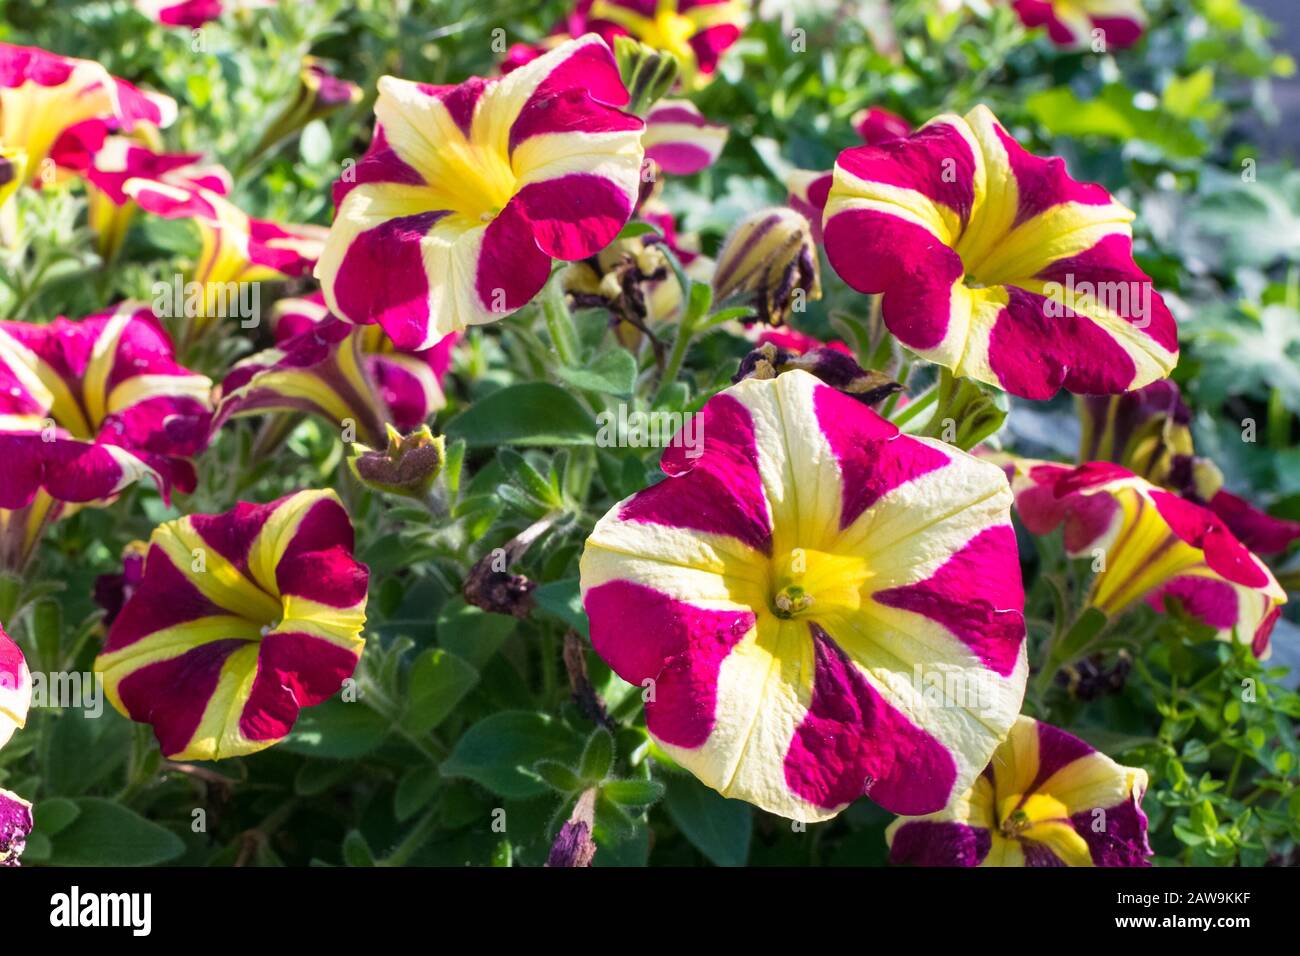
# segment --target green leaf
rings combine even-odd
[[[511,616],[492,613],[468,604],[459,596],[446,601],[439,614],[437,624],[437,639],[439,644],[480,670],[496,653],[515,628],[518,622]]]
[[[529,770],[540,760],[551,759],[568,764],[577,763],[582,743],[575,733],[550,715],[523,711],[505,711],[480,720],[462,735],[448,759],[440,767],[445,777],[467,777],[501,796],[519,798],[538,796],[547,792],[546,786]]]
[[[301,796],[315,796],[327,791],[355,774],[355,768],[346,763],[337,761],[309,760],[303,764],[294,779],[294,792]]]
[[[534,772],[549,786],[560,793],[566,794],[575,792],[581,788],[582,782],[572,769],[565,764],[552,760],[539,760],[533,766]]]
[[[681,776],[669,778],[664,807],[672,820],[687,838],[705,857],[718,866],[744,866],[748,859],[752,825],[752,808],[744,802],[725,798],[692,777]]]
[[[638,369],[634,358],[626,349],[618,348],[599,356],[586,366],[578,368],[563,367],[556,369],[556,374],[568,384],[579,390],[607,394],[622,398],[630,398],[634,392]]]
[[[289,751],[318,758],[351,759],[365,755],[381,744],[389,731],[388,721],[360,701],[346,702],[338,695],[318,706],[304,709],[291,733],[280,746]]]
[[[398,821],[404,821],[412,817],[430,803],[436,794],[441,782],[441,776],[436,768],[426,765],[417,765],[408,770],[399,781],[394,797],[394,813]]]
[[[651,805],[664,796],[665,786],[658,781],[641,779],[611,780],[600,789],[603,795],[617,804],[624,807],[639,808]]]
[[[532,498],[543,505],[552,508],[560,506],[562,502],[559,491],[520,453],[510,448],[504,448],[498,451],[498,459],[517,487]]]
[[[177,835],[113,801],[100,798],[82,797],[73,800],[77,811],[74,818],[68,821],[50,836],[52,847],[47,865],[81,867],[118,866],[145,866],[163,863],[176,858],[184,852],[185,845]]]
[[[345,865],[352,867],[375,867],[375,857],[363,835],[357,830],[353,829],[346,834],[342,846],[342,855]]]
[[[612,736],[605,728],[601,727],[596,729],[588,739],[584,748],[580,763],[579,774],[584,781],[591,783],[599,782],[607,776],[612,766],[614,757],[614,741]]]
[[[1098,135],[1122,141],[1139,140],[1155,147],[1168,156],[1177,159],[1193,159],[1205,154],[1207,144],[1196,135],[1186,120],[1160,109],[1143,109],[1136,105],[1133,91],[1117,83],[1104,87],[1097,98],[1083,101],[1068,87],[1059,87],[1034,94],[1027,98],[1026,107],[1031,115],[1054,135],[1076,137]]]
[[[595,443],[596,423],[588,411],[567,391],[551,383],[535,382],[504,387],[489,394],[449,421],[446,427],[446,435],[453,439],[464,439],[469,447],[490,447],[509,444],[525,446],[590,445]]]
[[[554,616],[585,637],[589,637],[589,623],[581,601],[579,578],[572,578],[542,584],[532,593],[538,608]]]
[[[73,822],[80,813],[80,808],[74,800],[59,798],[52,798],[35,802],[33,810],[34,829],[49,837],[55,836]]]
[[[407,692],[408,704],[402,719],[403,726],[413,735],[422,736],[431,732],[445,719],[478,682],[479,675],[475,668],[452,652],[439,648],[427,651],[416,658],[411,668]]]

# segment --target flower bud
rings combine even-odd
[[[573,868],[590,866],[597,849],[592,836],[596,790],[592,788],[585,791],[579,798],[568,820],[561,828],[554,842],[545,865],[549,868]]]
[[[300,130],[313,120],[325,117],[343,106],[360,102],[364,93],[358,85],[335,76],[315,57],[305,56],[299,74],[300,82],[293,98],[268,126],[253,154],[257,155]]]
[[[832,387],[849,395],[870,406],[901,390],[902,386],[882,372],[864,369],[849,355],[834,348],[818,346],[801,353],[781,347],[771,342],[765,342],[743,359],[738,372],[732,380],[733,384],[747,378],[766,379],[796,369],[807,371]]]
[[[614,41],[614,51],[621,77],[631,97],[626,110],[634,114],[644,116],[652,104],[666,94],[678,79],[680,68],[678,61],[672,54],[647,46],[628,36],[615,36]]]
[[[774,325],[782,323],[792,311],[802,311],[802,301],[821,298],[818,260],[811,227],[807,219],[793,209],[772,207],[752,215],[741,222],[722,245],[713,281],[714,301],[720,303],[730,298],[745,299],[754,307],[761,321]]]
[[[434,436],[426,424],[403,437],[392,425],[385,425],[389,445],[383,450],[376,450],[360,444],[354,445],[348,460],[349,467],[358,480],[372,489],[422,500],[427,495],[441,472],[445,459],[445,439],[442,435]]]

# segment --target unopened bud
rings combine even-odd
[[[353,446],[353,451],[348,460],[349,467],[358,480],[372,489],[418,499],[426,497],[440,473],[445,459],[445,443],[443,435],[433,436],[426,424],[404,437],[390,425],[385,425],[389,444],[385,450],[377,450],[358,444]]]
[[[810,224],[805,217],[793,209],[773,207],[752,215],[741,222],[722,245],[713,281],[714,300],[717,304],[733,298],[746,300],[756,311],[760,320],[771,325],[781,324],[800,300],[815,300],[821,297],[818,258]]]

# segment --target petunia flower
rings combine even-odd
[[[1083,426],[1078,461],[1112,461],[1153,482],[1212,510],[1247,548],[1258,555],[1281,554],[1300,538],[1300,522],[1274,517],[1224,489],[1224,477],[1213,461],[1195,454],[1191,430],[1191,412],[1182,399],[1178,386],[1170,380],[1160,380],[1142,389],[1119,396],[1088,396],[1077,399]]]
[[[285,224],[250,217],[225,197],[202,183],[195,185],[134,178],[123,183],[122,191],[146,211],[164,218],[194,220],[199,230],[202,246],[198,257],[186,274],[181,295],[171,294],[164,299],[172,315],[190,320],[187,338],[191,340],[206,333],[218,319],[231,317],[247,308],[260,309],[259,283],[305,276],[322,254],[326,230],[315,225]],[[237,315],[241,319],[260,320],[260,315]]]
[[[1088,47],[1095,37],[1101,39],[1105,45],[1095,52],[1104,52],[1109,48],[1123,49],[1134,45],[1141,37],[1146,21],[1141,0],[1011,0],[1022,22],[1029,27],[1046,27],[1050,39],[1060,47]]]
[[[1140,806],[1149,780],[1145,770],[1122,766],[1081,740],[1053,726],[1021,716],[994,753],[992,761],[969,789],[940,812],[922,816],[903,816],[886,828],[891,863],[924,866],[1011,866],[1146,867],[1152,852],[1147,836],[1147,819]]]
[[[226,11],[274,7],[277,0],[135,0],[135,6],[143,13],[165,26],[196,28],[219,19]]]
[[[1269,638],[1287,596],[1265,564],[1242,545],[1218,516],[1208,509],[1157,486],[1114,464],[1093,461],[1077,468],[1022,459],[1011,466],[1017,511],[1030,533],[1044,535],[1063,525],[1065,550],[1072,557],[1092,557],[1097,568],[1087,603],[1113,619],[1142,602],[1162,611],[1170,598],[1180,604],[1184,611],[1217,632],[1218,639],[1248,644],[1261,659],[1269,654]]]
[[[684,88],[691,89],[705,85],[716,70],[722,54],[739,39],[747,19],[746,5],[738,0],[580,0],[569,22],[569,33],[594,31],[611,44],[615,36],[628,35],[650,47],[670,53],[678,60]]]
[[[729,130],[725,124],[710,123],[689,100],[665,99],[655,104],[647,114],[645,132],[642,139],[646,157],[670,175],[690,175],[705,169],[716,161],[726,143]]]
[[[0,147],[24,150],[27,160],[27,182],[41,173],[43,162],[64,130],[90,119],[113,120],[122,131],[129,132],[140,122],[165,127],[176,117],[176,102],[169,97],[144,91],[109,74],[103,66],[93,61],[57,55],[41,49],[0,43]]]
[[[130,136],[115,134],[108,123],[101,120],[91,120],[65,131],[50,155],[60,167],[83,177],[86,184],[89,224],[95,235],[101,257],[110,261],[120,248],[138,207],[124,189],[130,180],[150,181],[186,190],[205,189],[222,196],[228,195],[234,185],[230,174],[222,166],[202,163],[203,155],[196,153],[173,154],[161,151],[157,134],[151,127],[143,127]]]
[[[1022,587],[1006,480],[995,466],[935,440],[909,437],[862,404],[797,369],[770,379],[748,379],[714,396],[663,452],[664,480],[616,504],[594,527],[580,562],[581,589],[595,650],[621,678],[644,689],[648,732],[672,758],[712,788],[793,820],[826,820],[864,794],[894,813],[933,813],[970,787],[1019,712],[1026,676]]]
[[[0,788],[0,867],[18,867],[20,858],[26,846],[26,841],[34,826],[31,803],[16,794]]]
[[[74,506],[108,503],[127,486],[143,477],[153,480],[166,500],[173,487],[189,492],[195,486],[195,471],[187,459],[207,447],[210,417],[210,380],[176,364],[169,336],[145,306],[129,303],[75,322],[60,318],[44,326],[20,322],[0,322],[0,458],[9,463],[0,479],[0,566],[20,568],[46,525]]]
[[[379,326],[356,326],[331,316],[320,295],[307,298],[279,300],[273,310],[277,345],[238,362],[223,381],[218,423],[230,417],[272,411],[302,411],[314,413],[344,428],[351,421],[355,426],[355,440],[365,444],[383,443],[388,421],[407,431],[421,426],[446,403],[440,384],[449,366],[457,335],[448,336],[429,349],[416,352],[399,351]]]
[[[858,292],[883,294],[883,321],[905,347],[952,371],[1027,398],[1048,399],[1061,387],[1077,393],[1110,394],[1135,389],[1167,375],[1176,363],[1178,347],[1175,322],[1151,281],[1132,260],[1131,212],[1098,186],[1070,179],[1060,159],[1039,159],[1023,149],[982,105],[964,116],[942,115],[905,140],[844,151],[837,162],[823,221],[826,251],[833,268]]]
[[[353,528],[334,491],[300,491],[268,504],[241,503],[221,515],[191,515],[159,525],[151,536],[143,578],[112,625],[94,666],[115,709],[135,721],[151,724],[165,756],[182,760],[214,760],[256,753],[287,736],[303,707],[318,704],[337,692],[354,670],[363,649],[368,571],[353,558]]]
[[[32,678],[23,654],[14,642],[0,626],[0,749],[5,746],[15,732],[25,726],[32,695]],[[0,852],[4,849],[0,839]]]
[[[458,86],[435,87],[386,76],[379,81],[376,134],[365,157],[335,185],[336,216],[316,272],[333,314],[358,324],[378,323],[401,349],[427,349],[448,333],[497,320],[528,303],[547,281],[553,259],[578,260],[597,253],[612,241],[633,214],[640,186],[642,120],[618,110],[628,99],[611,52],[597,36],[590,35],[565,44],[501,78],[473,78]]]

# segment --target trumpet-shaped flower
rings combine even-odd
[[[151,536],[143,577],[112,625],[95,665],[112,706],[129,718],[152,725],[164,755],[176,760],[214,760],[254,753],[274,744],[290,733],[302,707],[318,704],[336,692],[353,672],[363,649],[368,570],[353,559],[353,526],[333,491],[301,491],[265,505],[243,503],[220,515],[193,515],[160,525]]]
[[[1149,780],[1144,769],[1124,767],[1070,734],[1028,717],[1020,717],[972,787],[939,812],[923,816],[904,816],[886,830],[891,862],[923,866],[1014,866],[1145,867],[1152,852],[1147,839],[1147,819],[1140,806]]]
[[[197,28],[218,19],[228,10],[240,10],[271,7],[275,6],[276,0],[135,0],[136,7],[147,16],[166,26]]]
[[[274,411],[303,411],[314,413],[344,428],[349,421],[356,425],[356,440],[366,444],[382,443],[388,421],[407,431],[421,425],[446,402],[440,386],[458,336],[447,336],[430,349],[414,352],[399,351],[379,326],[356,326],[331,316],[321,297],[280,300],[274,309],[277,346],[238,362],[223,381],[218,422],[233,416]]]
[[[1293,542],[1300,539],[1300,522],[1273,517],[1225,489],[1223,474],[1211,460],[1195,455],[1190,425],[1191,413],[1174,382],[1163,379],[1137,391],[1118,396],[1090,396],[1079,398],[1082,431],[1079,461],[1111,461],[1214,512],[1249,550],[1262,556],[1285,552]]]
[[[1181,604],[1183,610],[1217,632],[1220,639],[1249,644],[1259,658],[1268,656],[1270,636],[1286,595],[1267,567],[1238,541],[1222,520],[1210,510],[1155,485],[1118,466],[1101,461],[1075,467],[1021,460],[1012,465],[1017,511],[1030,533],[1047,534],[1063,525],[1065,549],[1071,557],[1090,556],[1098,568],[1087,603],[1113,618],[1144,601],[1162,611],[1170,598]]]
[[[1046,27],[1049,36],[1056,45],[1068,47],[1082,47],[1091,45],[1095,39],[1102,40],[1103,46],[1093,48],[1095,52],[1104,52],[1108,48],[1126,48],[1135,44],[1141,37],[1146,21],[1141,0],[1013,0],[1014,8],[1024,24],[1030,27]]]
[[[642,120],[617,109],[629,100],[610,49],[594,34],[563,45],[503,77],[436,87],[385,76],[379,82],[376,134],[364,159],[335,188],[336,216],[316,272],[333,313],[357,324],[379,323],[401,349],[427,349],[448,333],[496,320],[528,303],[547,281],[553,259],[578,260],[595,254],[612,241],[634,212],[640,184]]]
[[[32,696],[32,679],[22,652],[10,637],[0,627],[0,748],[4,747],[16,731],[24,727]],[[3,840],[0,836],[0,853],[3,853]]]
[[[569,29],[571,33],[594,31],[612,44],[614,36],[628,35],[653,48],[672,54],[679,63],[683,86],[689,89],[705,85],[716,70],[721,56],[741,36],[747,17],[745,4],[737,0],[581,0],[570,20]]]
[[[848,284],[864,293],[883,293],[882,318],[901,343],[928,360],[1026,398],[1049,398],[1061,387],[1077,393],[1110,394],[1138,388],[1168,374],[1176,362],[1178,345],[1174,320],[1149,279],[1133,262],[1129,211],[1101,187],[1071,180],[1060,159],[1041,159],[1026,152],[982,105],[963,117],[939,116],[908,139],[844,151],[837,162],[823,221],[826,251],[833,267]]]
[[[714,789],[794,820],[827,819],[864,794],[896,813],[933,813],[970,787],[1019,712],[1026,676],[1022,587],[1014,535],[1009,522],[1010,490],[998,468],[935,440],[911,438],[855,400],[797,369],[770,379],[748,379],[716,395],[663,453],[664,480],[620,502],[596,524],[580,561],[581,588],[594,648],[620,677],[645,689],[647,730],[674,759]]]
[[[62,513],[65,505],[109,502],[128,485],[144,477],[152,479],[166,499],[173,487],[192,491],[196,479],[188,459],[207,446],[210,418],[210,380],[175,363],[170,338],[145,307],[128,303],[77,322],[60,319],[46,325],[12,322],[0,323],[0,455],[7,463],[0,485],[0,561],[9,568],[22,565],[44,526]]]
[[[202,164],[202,154],[170,154],[156,149],[156,135],[144,134],[143,129],[134,136],[115,135],[104,121],[92,120],[66,131],[51,154],[60,167],[83,176],[87,185],[88,222],[95,235],[102,258],[111,259],[120,248],[138,207],[124,189],[130,180],[150,181],[186,190],[205,189],[224,197],[234,188],[230,174],[220,166]]]
[[[690,175],[705,169],[716,161],[726,143],[728,132],[727,125],[711,123],[689,100],[665,99],[655,104],[646,115],[646,126],[642,141],[647,159],[651,160],[663,171],[673,175]]]
[[[129,131],[141,122],[160,127],[168,125],[176,115],[176,103],[169,97],[144,91],[109,74],[100,63],[50,53],[39,48],[0,44],[0,147],[24,150],[27,160],[27,179],[34,177],[64,130],[90,119],[112,120],[122,131]]]
[[[201,251],[186,276],[187,283],[196,283],[198,294],[182,303],[173,296],[170,306],[174,314],[194,320],[191,338],[210,329],[215,320],[238,314],[238,307],[232,307],[231,296],[241,296],[240,286],[302,276],[308,273],[322,253],[326,232],[323,227],[297,224],[285,225],[248,216],[225,197],[201,184],[197,186],[153,179],[127,179],[121,189],[143,209],[164,218],[192,220],[197,224],[201,239]]]

